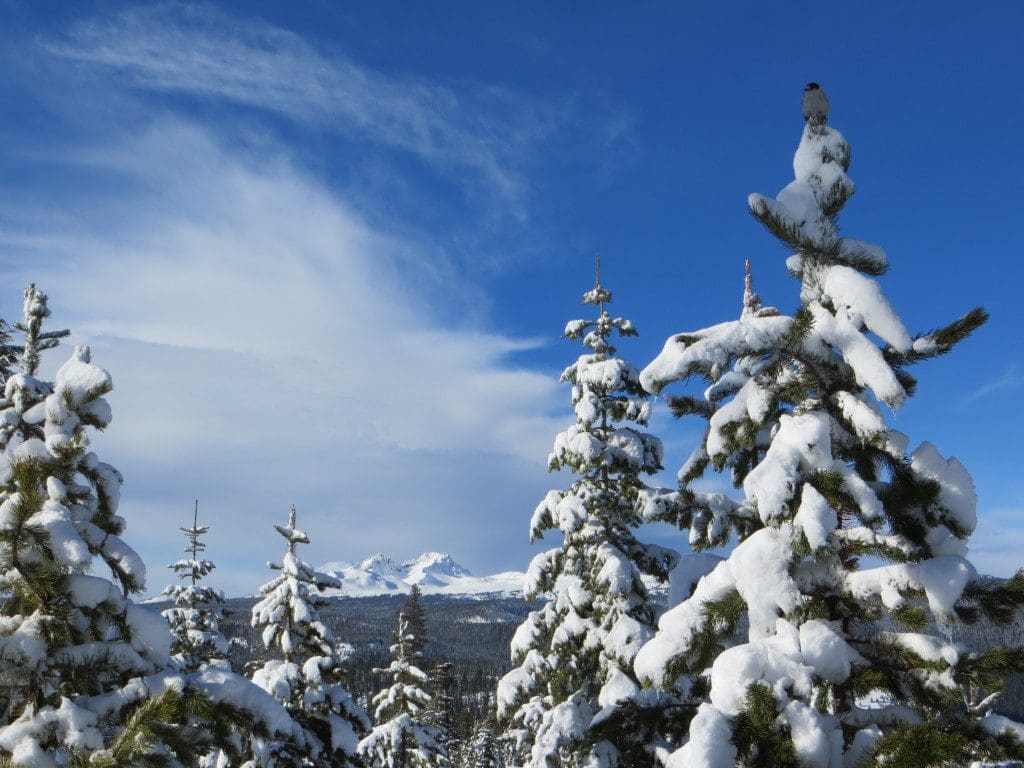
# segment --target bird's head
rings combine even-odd
[[[804,90],[805,92],[812,91],[820,89],[820,85],[814,82],[812,82],[805,85]]]

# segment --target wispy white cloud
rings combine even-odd
[[[964,399],[964,403],[971,403],[999,392],[1018,389],[1024,386],[1024,378],[1018,364],[1012,364],[1002,374],[977,388],[968,394]]]
[[[47,169],[23,187],[0,189],[0,269],[11,287],[33,280],[50,294],[54,320],[94,347],[96,360],[114,374],[114,424],[96,442],[102,455],[124,471],[129,536],[151,565],[151,590],[164,582],[158,565],[177,558],[176,529],[196,495],[213,524],[209,553],[222,564],[219,581],[230,592],[252,591],[263,578],[262,563],[280,553],[270,527],[294,501],[313,536],[312,561],[355,557],[380,549],[402,557],[426,549],[449,549],[472,567],[522,568],[530,554],[525,530],[529,512],[550,482],[543,467],[552,436],[567,420],[556,374],[515,364],[515,353],[538,343],[490,331],[487,297],[431,233],[390,216],[379,190],[363,191],[328,178],[269,116],[292,120],[302,135],[340,137],[378,149],[379,176],[399,176],[398,156],[415,156],[446,180],[485,186],[483,222],[510,208],[525,216],[530,161],[557,127],[578,116],[573,96],[547,102],[483,84],[427,81],[368,69],[337,50],[318,50],[297,35],[256,20],[230,18],[207,6],[168,3],[88,18],[42,42],[43,63],[24,57],[32,92],[67,126],[58,143],[20,145],[21,161]],[[625,126],[618,113],[610,120],[592,114],[587,126],[603,142]],[[251,108],[245,130],[221,109]],[[4,317],[16,314],[18,291],[0,298]]]
[[[252,18],[228,18],[209,5],[164,4],[134,8],[78,22],[62,37],[46,44],[50,54],[115,78],[136,89],[187,94],[217,102],[227,102],[272,112],[303,124],[407,152],[432,165],[450,170],[471,172],[523,212],[526,186],[520,165],[557,128],[576,115],[572,96],[544,101],[502,88],[466,82],[446,83],[381,72],[358,64],[338,50],[322,52],[291,32]],[[610,122],[592,114],[585,126],[577,126],[576,135],[602,124],[613,135],[624,128],[620,118]]]
[[[532,343],[453,323],[448,316],[476,294],[426,247],[371,228],[335,193],[288,161],[287,153],[253,155],[223,146],[207,129],[185,121],[164,119],[142,134],[79,153],[99,179],[113,169],[124,179],[124,194],[93,195],[84,187],[59,227],[3,229],[0,250],[9,286],[36,280],[51,296],[56,322],[72,326],[76,340],[95,344],[97,361],[115,375],[115,425],[99,439],[104,455],[126,472],[128,517],[151,564],[169,560],[177,548],[170,510],[186,511],[188,497],[199,494],[215,519],[211,551],[246,552],[224,577],[235,590],[254,589],[250,569],[276,554],[269,524],[294,499],[319,535],[313,558],[357,557],[367,550],[453,549],[474,559],[520,539],[525,557],[524,510],[545,481],[543,461],[559,419],[549,419],[559,389],[554,375],[516,367],[508,355]]]

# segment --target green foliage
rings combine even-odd
[[[777,721],[780,714],[776,700],[770,689],[762,683],[754,683],[748,688],[745,709],[736,717],[733,730],[733,742],[744,765],[750,768],[799,768],[799,763],[788,727],[780,726]]]
[[[857,502],[847,489],[844,474],[834,471],[817,470],[807,480],[825,499],[833,509],[840,513],[844,510],[857,510]]]
[[[946,326],[918,335],[915,339],[918,349],[903,354],[891,348],[886,349],[884,353],[887,361],[894,365],[912,364],[946,354],[970,336],[990,319],[986,310],[982,307],[977,307]],[[920,339],[924,341],[929,343],[920,343]]]
[[[687,654],[678,656],[672,659],[669,664],[666,677],[676,678],[685,674],[697,674],[707,667],[723,649],[723,641],[733,635],[747,607],[739,592],[732,588],[719,599],[706,602],[703,607],[704,619],[699,630],[693,637]]]
[[[961,733],[945,731],[931,722],[919,725],[901,725],[878,741],[872,766],[898,766],[902,768],[962,768],[972,760],[972,751],[970,743]]]
[[[1024,760],[1024,747],[1010,732],[994,738],[974,722],[952,721],[947,722],[928,721],[914,725],[900,725],[877,742],[875,754],[869,765],[874,768],[961,768],[975,761],[989,761]]]
[[[853,194],[854,190],[847,179],[841,177],[836,179],[833,183],[825,192],[821,201],[821,208],[824,214],[831,219],[837,216]],[[829,255],[834,259],[838,248],[834,245]]]
[[[880,690],[890,692],[899,687],[894,675],[879,667],[859,666],[853,668],[847,684],[852,692],[859,696],[864,696],[874,691]]]
[[[662,693],[656,698],[642,699],[642,703],[629,699],[613,709],[591,727],[588,736],[591,745],[604,741],[616,744],[619,750],[619,766],[652,766],[656,764],[654,756],[655,748],[679,743],[684,739],[690,722],[697,710],[693,700],[683,700],[672,694]],[[650,738],[653,733],[657,739]]]
[[[956,680],[962,684],[968,684],[990,691],[1001,691],[1010,676],[1024,674],[1024,648],[1011,648],[1004,646],[993,646],[977,654],[967,655],[961,659],[956,669]]]
[[[821,244],[815,239],[806,236],[800,224],[794,222],[788,217],[780,217],[770,208],[759,202],[750,208],[751,214],[761,222],[768,230],[774,236],[785,246],[794,251],[806,254],[821,253]]]
[[[910,631],[919,631],[924,629],[928,626],[929,616],[926,610],[918,606],[904,604],[892,610],[889,614],[895,622],[901,627]]]
[[[955,609],[961,621],[970,624],[976,623],[982,617],[1000,626],[1005,626],[1014,620],[1024,605],[1024,570],[1020,570],[1012,577],[1004,581],[989,579],[976,579],[967,585]]]
[[[879,260],[873,253],[850,247],[848,243],[841,249],[837,247],[832,259],[837,263],[847,265],[861,272],[874,277],[882,277],[888,270],[888,263]]]
[[[705,399],[687,395],[682,396],[666,396],[665,400],[676,419],[680,419],[689,415],[698,415],[706,419],[710,418],[713,414],[714,410],[714,406]]]
[[[134,709],[104,755],[90,756],[82,754],[75,755],[71,765],[93,768],[123,768],[129,766],[143,766],[147,768],[169,768],[177,764],[196,765],[200,756],[210,749],[211,739],[200,729],[181,727],[191,717],[212,718],[215,707],[207,698],[193,691],[181,692],[170,688],[158,697],[146,700]]]

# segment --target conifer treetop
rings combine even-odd
[[[167,567],[174,570],[180,579],[190,581],[193,587],[202,579],[211,573],[216,567],[214,563],[207,559],[200,559],[199,555],[206,550],[206,545],[202,540],[202,536],[209,532],[209,526],[198,524],[198,512],[199,502],[197,498],[194,507],[194,521],[191,527],[181,527],[180,529],[185,536],[187,543],[183,551],[192,556],[188,559],[179,560]]]
[[[36,378],[42,352],[57,347],[60,339],[69,335],[70,330],[42,331],[43,320],[50,315],[46,296],[32,284],[24,291],[23,319],[15,322],[13,327],[24,336],[21,345],[11,343],[6,323],[0,324],[0,354],[3,371],[3,396],[0,400],[0,448],[8,445],[13,439],[16,444],[34,438],[43,439],[42,417],[37,408],[52,391],[52,383]]]
[[[26,335],[23,349],[22,362],[23,373],[28,376],[33,376],[37,373],[42,352],[58,346],[60,339],[70,335],[70,330],[43,332],[42,327],[43,320],[52,314],[48,306],[48,297],[37,289],[34,283],[25,288],[23,299],[23,320],[15,323],[15,327]]]
[[[761,309],[761,299],[754,290],[753,285],[753,279],[751,271],[751,261],[748,257],[745,261],[745,273],[744,284],[743,307],[742,317],[747,317],[756,316],[757,312]]]

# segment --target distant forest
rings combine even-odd
[[[494,597],[469,598],[440,595],[426,595],[421,598],[427,617],[427,644],[424,666],[429,669],[441,661],[453,664],[453,704],[457,712],[458,737],[467,739],[472,723],[486,716],[491,705],[497,681],[511,666],[509,655],[510,640],[516,628],[539,603],[527,603],[522,598]],[[388,666],[388,650],[394,632],[396,614],[405,602],[406,595],[351,598],[341,597],[330,598],[321,615],[337,638],[354,648],[349,662],[348,689],[361,705],[368,708],[370,698],[387,683],[384,676],[372,673],[374,668]],[[250,661],[263,660],[266,652],[255,631],[250,626],[250,610],[256,598],[237,598],[228,601],[229,615],[222,624],[223,633],[232,640],[231,661],[236,671],[244,672]],[[953,638],[976,650],[1001,643],[1013,647],[1024,645],[1024,615],[1005,629],[984,624],[959,628]],[[999,713],[1018,720],[1024,719],[1024,676],[1012,678],[996,708]]]
[[[529,604],[519,597],[469,598],[425,594],[420,598],[427,617],[427,644],[423,666],[430,671],[440,662],[452,663],[452,688],[447,691],[455,711],[456,739],[468,740],[473,724],[490,715],[498,678],[510,669],[509,647],[514,630],[539,603]],[[387,676],[373,673],[373,669],[387,666],[390,658],[389,649],[395,630],[396,615],[406,601],[406,595],[355,598],[333,597],[321,611],[321,617],[340,641],[351,645],[354,651],[348,662],[347,688],[360,705],[369,710],[371,697],[391,682]],[[236,598],[228,601],[227,608],[230,613],[220,625],[224,635],[232,641],[230,659],[234,670],[244,674],[252,661],[262,662],[268,656],[257,631],[250,626],[250,611],[257,598]]]

